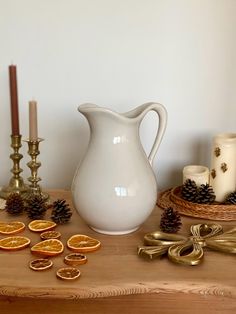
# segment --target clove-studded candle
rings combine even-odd
[[[32,101],[29,102],[29,140],[30,140],[34,141],[38,139],[38,134],[37,117],[37,102],[32,100]]]
[[[17,82],[17,70],[15,65],[10,65],[9,68],[9,76],[10,90],[11,110],[11,117],[12,131],[12,135],[18,135],[20,134],[19,129],[19,120],[18,101]]]
[[[235,191],[236,187],[236,133],[222,133],[224,134],[219,134],[214,137],[212,146],[211,163],[210,183],[215,193],[216,197],[216,201],[223,202],[230,193]]]

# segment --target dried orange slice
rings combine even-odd
[[[26,247],[30,244],[30,239],[26,237],[20,236],[10,236],[12,237],[7,237],[0,240],[0,249],[9,250],[9,251],[14,250],[18,250],[22,249]]]
[[[60,268],[57,272],[56,274],[59,279],[68,280],[73,280],[77,279],[80,275],[81,274],[79,270],[76,268],[71,267],[67,267],[65,268]]]
[[[22,222],[8,222],[10,223],[4,222],[0,222],[0,234],[8,235],[18,233],[24,230],[25,228],[25,224]]]
[[[84,254],[76,253],[72,253],[67,255],[64,257],[64,260],[65,264],[73,266],[82,265],[80,264],[85,264],[87,262],[87,258]]]
[[[56,227],[56,223],[51,221],[43,220],[34,220],[30,222],[28,226],[29,229],[34,232],[41,232],[52,229]]]
[[[101,246],[101,242],[98,240],[85,235],[75,234],[77,235],[74,235],[68,239],[67,244],[68,248],[75,252],[83,253],[84,252],[91,252],[95,251]]]
[[[51,260],[42,258],[40,259],[36,259],[30,262],[29,265],[30,268],[35,271],[41,271],[46,270],[52,267],[53,266],[53,262]]]
[[[60,240],[56,239],[47,239],[49,240],[42,241],[36,244],[31,248],[31,252],[38,255],[49,256],[54,256],[58,255],[62,253],[64,249],[63,243]]]
[[[40,236],[42,240],[53,239],[59,239],[61,237],[61,233],[57,231],[46,231],[42,233],[41,232]]]

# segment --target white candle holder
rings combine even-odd
[[[188,165],[183,168],[183,184],[188,179],[194,180],[198,187],[199,186],[202,184],[206,184],[209,183],[209,170],[207,167],[199,165]]]

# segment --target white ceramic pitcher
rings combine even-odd
[[[91,104],[83,104],[77,109],[87,118],[90,128],[90,140],[87,152],[76,172],[74,178],[72,185],[72,193],[74,205],[80,215],[91,228],[98,232],[106,234],[116,235],[129,233],[135,231],[147,218],[155,207],[157,196],[157,185],[154,173],[151,166],[155,155],[159,146],[165,131],[167,120],[167,113],[165,109],[161,104],[155,103],[146,103],[129,112],[122,114]],[[158,131],[152,148],[148,159],[140,141],[139,130],[140,124],[144,116],[151,110],[155,111],[159,116],[159,120]]]

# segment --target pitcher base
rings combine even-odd
[[[95,228],[91,226],[90,227],[90,228],[99,233],[110,235],[122,235],[131,233],[135,231],[139,228],[139,226],[133,229],[126,230],[122,231],[110,231],[102,230]]]

